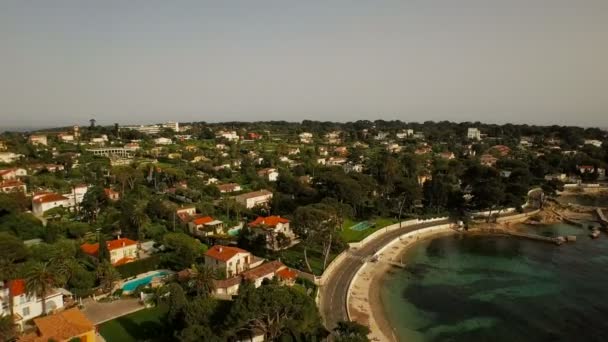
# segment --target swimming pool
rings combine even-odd
[[[238,236],[240,231],[243,228],[241,227],[237,227],[235,228],[229,229],[228,231],[228,235],[233,236]]]
[[[126,292],[132,292],[138,287],[142,285],[148,285],[152,280],[154,278],[165,276],[171,274],[169,271],[161,270],[162,271],[157,271],[147,276],[141,278],[137,278],[130,281],[125,282],[122,286],[122,290]]]
[[[369,221],[362,221],[350,227],[351,230],[360,231],[362,231],[374,226],[374,223],[370,223]]]

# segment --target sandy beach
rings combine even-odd
[[[406,234],[394,240],[377,253],[378,260],[366,262],[357,273],[350,286],[347,299],[348,313],[351,320],[358,322],[369,327],[371,331],[369,338],[373,341],[399,341],[388,320],[380,294],[380,290],[384,278],[391,268],[396,267],[393,263],[401,263],[401,257],[406,251],[417,243],[425,240],[441,236],[457,234],[449,225],[444,225]]]

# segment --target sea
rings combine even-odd
[[[608,234],[604,233],[597,239],[591,239],[587,229],[565,224],[554,224],[542,226],[521,226],[521,230],[547,236],[576,235],[578,241],[558,246],[547,243],[507,237],[487,236],[449,236],[421,242],[406,251],[403,259],[408,264],[405,269],[393,268],[385,277],[380,290],[380,295],[387,318],[400,341],[429,341],[608,341]]]

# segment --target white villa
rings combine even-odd
[[[0,315],[10,315],[9,302],[9,290],[13,297],[13,312],[15,316],[15,323],[22,329],[25,322],[43,314],[42,307],[42,299],[36,296],[27,294],[25,280],[21,279],[17,279],[4,283],[0,282],[1,286],[0,299]],[[57,289],[52,289],[45,299],[46,309],[47,313],[53,312],[64,307],[63,294]]]
[[[253,208],[259,205],[267,205],[271,200],[273,196],[273,193],[267,190],[261,190],[238,195],[234,197],[236,201],[244,206],[249,209]]]

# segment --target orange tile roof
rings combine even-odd
[[[192,222],[196,225],[202,225],[206,223],[208,223],[214,221],[214,219],[210,216],[203,216],[205,217],[200,217],[193,220]]]
[[[17,170],[15,169],[2,169],[4,170],[0,170],[0,176],[2,176],[6,174],[8,174],[12,172],[14,172]]]
[[[107,241],[108,248],[110,251],[113,250],[128,246],[135,245],[137,244],[137,241],[132,240],[127,238],[119,238],[121,239],[110,240],[112,241]]]
[[[51,202],[68,200],[69,199],[64,196],[59,194],[53,193],[48,193],[50,194],[46,194],[39,197],[34,200],[35,203],[46,203]]]
[[[25,185],[24,183],[19,180],[8,180],[0,183],[0,187],[13,187]]]
[[[291,269],[286,267],[286,268],[280,270],[276,272],[276,276],[282,279],[289,279],[289,280],[297,278],[297,272]]]
[[[229,260],[239,253],[250,253],[243,249],[235,247],[219,245],[213,245],[205,254],[205,255],[218,260],[225,262]]]
[[[287,219],[283,218],[279,216],[269,216],[267,217],[257,217],[254,221],[249,224],[249,226],[253,227],[258,226],[263,226],[273,228],[279,223],[283,223],[283,224],[291,222]]]
[[[246,271],[241,274],[246,279],[254,281],[265,276],[272,274],[273,276],[277,271],[287,267],[281,262],[276,260],[261,265],[252,269]]]
[[[77,337],[95,330],[94,324],[77,308],[72,308],[55,314],[44,317],[34,319],[38,332],[25,335],[18,341],[29,342],[46,342],[50,340],[61,341],[69,340],[74,337]]]
[[[113,240],[106,242],[109,251],[137,244],[137,241],[132,240],[127,238],[122,238]],[[97,255],[99,248],[99,243],[89,244],[90,243],[85,243],[80,246],[81,250],[85,253],[91,255]]]

